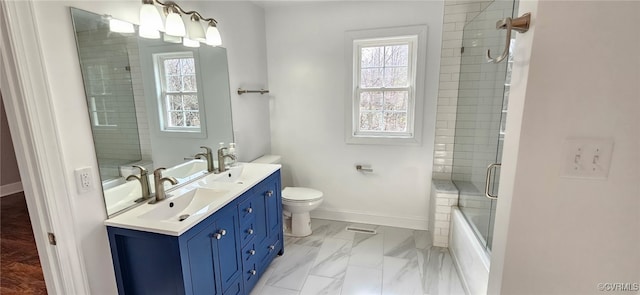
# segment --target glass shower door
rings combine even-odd
[[[459,191],[459,207],[481,242],[490,252],[493,233],[493,224],[496,201],[485,196],[485,187],[490,195],[497,195],[500,165],[492,165],[492,177],[487,181],[487,173],[489,165],[501,163],[502,149],[506,115],[510,75],[510,57],[499,63],[487,63],[487,49],[491,49],[492,56],[498,55],[502,52],[506,36],[505,30],[496,30],[496,21],[504,18],[513,16],[515,3],[510,1],[495,1],[464,26],[457,107],[456,126],[453,162],[452,179]]]

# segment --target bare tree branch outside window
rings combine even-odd
[[[410,81],[409,53],[410,48],[409,43],[394,45],[360,47],[360,70],[359,121],[359,131],[390,132],[407,132],[408,105]]]

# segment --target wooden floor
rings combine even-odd
[[[47,294],[42,271],[33,234],[25,200],[23,192],[0,198],[0,294]]]

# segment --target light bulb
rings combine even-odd
[[[222,45],[222,42],[220,34],[214,22],[210,22],[206,33],[206,43],[209,45],[214,46],[218,46]]]
[[[163,31],[164,28],[160,14],[155,6],[154,6],[152,1],[150,2],[146,2],[141,6],[139,20],[140,26],[146,26],[150,28],[154,29],[158,31]]]
[[[169,12],[166,18],[166,29],[165,33],[172,36],[184,37],[186,36],[186,32],[184,23],[180,14],[175,12],[173,9],[169,9]]]

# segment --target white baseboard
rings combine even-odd
[[[14,182],[16,183],[12,183],[0,186],[0,197],[4,197],[10,195],[23,191],[22,183],[20,182]]]
[[[326,219],[341,221],[352,222],[369,224],[389,226],[413,229],[422,230],[428,230],[428,224],[427,215],[423,218],[400,216],[396,216],[382,215],[377,213],[365,212],[360,212],[345,210],[328,210],[319,208],[310,212],[311,218]]]

